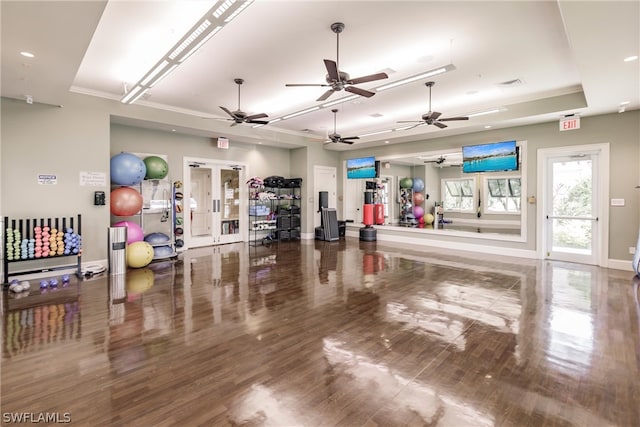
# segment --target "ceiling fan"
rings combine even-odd
[[[448,121],[454,121],[467,120],[470,118],[464,116],[460,117],[440,118],[443,113],[432,111],[431,108],[431,89],[436,82],[430,81],[424,84],[429,88],[429,111],[421,116],[422,120],[416,121],[400,121],[397,123],[415,123],[415,125],[408,128],[410,129],[423,124],[432,125],[436,126],[442,129],[447,127],[447,125],[441,122]]]
[[[340,71],[339,66],[339,34],[344,30],[345,24],[339,23],[334,23],[330,26],[331,30],[336,34],[337,40],[337,48],[336,61],[324,59],[324,63],[327,70],[326,83],[320,84],[284,84],[288,87],[301,86],[310,86],[331,87],[323,94],[315,101],[324,101],[334,93],[342,90],[366,97],[374,96],[374,92],[359,88],[352,85],[388,78],[387,74],[383,72],[364,76],[352,79],[347,72]]]
[[[354,142],[353,140],[359,139],[359,136],[343,137],[337,133],[336,126],[337,115],[338,109],[333,109],[331,110],[334,115],[334,129],[333,133],[329,134],[327,142],[338,143],[353,144]]]
[[[236,111],[232,111],[222,106],[219,107],[228,114],[232,119],[226,119],[234,122],[230,125],[233,126],[244,123],[255,124],[261,124],[265,125],[270,122],[262,120],[256,120],[259,119],[268,117],[268,115],[264,113],[260,113],[251,115],[248,115],[240,109],[240,88],[244,81],[242,78],[237,78],[233,80],[238,86],[238,107]]]
[[[446,158],[443,156],[438,157],[440,158],[429,160],[425,160],[424,163],[434,163],[438,165],[440,165],[446,161]]]

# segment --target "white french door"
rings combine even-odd
[[[607,247],[605,238],[607,217],[606,211],[603,207],[604,197],[603,183],[605,179],[602,164],[602,149],[577,148],[573,149],[543,150],[543,154],[539,158],[542,163],[543,185],[542,220],[543,258],[564,261],[598,265],[606,264],[606,257],[603,258],[604,247]],[[606,172],[606,181],[608,184],[608,168],[603,168]]]
[[[198,161],[188,161],[185,170],[185,192],[191,196],[185,199],[185,232],[188,233],[187,247],[198,247],[237,242],[244,240],[244,231],[246,227],[246,215],[242,215],[246,209],[246,193],[244,184],[245,178],[245,168],[239,165],[221,164]]]

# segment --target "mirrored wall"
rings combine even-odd
[[[526,141],[517,141],[517,170],[484,172],[470,172],[463,169],[462,148],[375,158],[380,161],[379,179],[345,179],[344,218],[356,224],[362,224],[362,206],[365,200],[364,193],[372,188],[371,182],[376,182],[373,198],[374,202],[383,204],[384,223],[377,222],[376,227],[401,227],[445,234],[472,236],[502,240],[524,241],[526,221]]]

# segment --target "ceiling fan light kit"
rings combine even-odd
[[[355,140],[360,138],[358,136],[344,137],[337,133],[337,125],[336,127],[338,109],[333,109],[331,110],[334,115],[334,129],[333,133],[328,135],[328,142],[334,143],[338,143],[353,144]]]
[[[249,115],[241,110],[240,105],[240,90],[241,86],[244,82],[244,80],[240,78],[235,78],[234,81],[238,87],[238,108],[234,111],[230,111],[227,107],[220,106],[220,108],[232,118],[228,119],[234,122],[230,126],[235,126],[238,124],[246,123],[260,125],[264,125],[270,122],[263,120],[257,120],[268,117],[268,115],[264,113]]]
[[[458,121],[469,120],[468,116],[453,117],[445,118],[441,118],[442,113],[436,111],[432,111],[431,100],[431,90],[435,83],[434,81],[429,81],[424,84],[429,88],[429,111],[421,116],[421,120],[417,121],[398,121],[398,123],[415,123],[414,125],[409,127],[409,129],[422,125],[433,125],[441,129],[448,127],[447,125],[441,122],[450,121]]]
[[[339,65],[339,34],[343,31],[345,27],[344,23],[337,22],[330,25],[330,29],[336,34],[337,43],[336,44],[336,60],[324,59],[324,64],[327,71],[326,83],[312,84],[314,83],[290,84],[285,84],[286,87],[307,86],[329,87],[330,88],[319,97],[316,101],[324,101],[336,92],[342,91],[342,90],[365,97],[372,97],[376,93],[353,85],[389,78],[387,74],[383,72],[367,75],[352,79],[348,73],[340,70]]]

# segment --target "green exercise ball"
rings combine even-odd
[[[169,170],[167,162],[159,156],[149,156],[144,159],[144,161],[146,168],[146,172],[145,179],[162,179],[166,177]]]
[[[413,187],[413,179],[409,177],[406,177],[400,180],[400,187],[402,188],[409,189]]]

